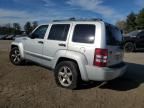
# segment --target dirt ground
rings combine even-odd
[[[78,90],[69,90],[58,87],[55,83],[52,71],[32,63],[24,66],[15,66],[11,64],[8,57],[9,47],[10,41],[0,41],[0,108],[70,108],[74,107],[81,108],[144,108],[144,52],[137,52],[133,53],[125,54],[125,61],[128,65],[128,72],[121,78],[103,83],[98,82],[90,83],[86,83],[81,85]]]

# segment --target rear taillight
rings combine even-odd
[[[106,49],[100,49],[96,48],[95,51],[94,59],[94,63],[92,63],[96,66],[102,67],[106,67],[107,63],[108,55],[108,50]]]

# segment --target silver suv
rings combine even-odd
[[[80,80],[87,81],[104,81],[111,80],[120,76],[125,72],[127,67],[123,61],[123,51],[121,48],[122,35],[120,30],[114,26],[110,24],[103,22],[105,21],[94,19],[96,20],[75,20],[55,21],[50,23],[46,25],[40,25],[27,37],[16,38],[14,42],[13,41],[11,45],[10,58],[11,62],[16,65],[20,65],[24,63],[25,60],[29,60],[40,64],[47,67],[54,69],[55,80],[58,85],[65,88],[74,89],[78,86]]]

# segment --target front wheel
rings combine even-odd
[[[15,65],[20,65],[24,63],[24,61],[21,57],[19,49],[16,47],[14,48],[12,48],[10,52],[9,56],[11,63],[13,63]]]
[[[135,45],[131,42],[127,42],[124,46],[124,51],[127,52],[133,52],[135,49]]]
[[[79,78],[78,74],[79,70],[78,72],[78,68],[77,64],[73,63],[75,62],[68,61],[65,61],[61,62],[56,66],[54,74],[55,74],[55,80],[57,84],[58,85],[64,88],[73,89],[77,88],[78,84],[78,76]]]

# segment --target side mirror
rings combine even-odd
[[[34,36],[30,34],[30,35],[27,36],[31,39],[34,39],[35,37]]]
[[[31,35],[30,33],[28,37],[32,39],[38,38],[38,35],[34,33],[31,33]]]

